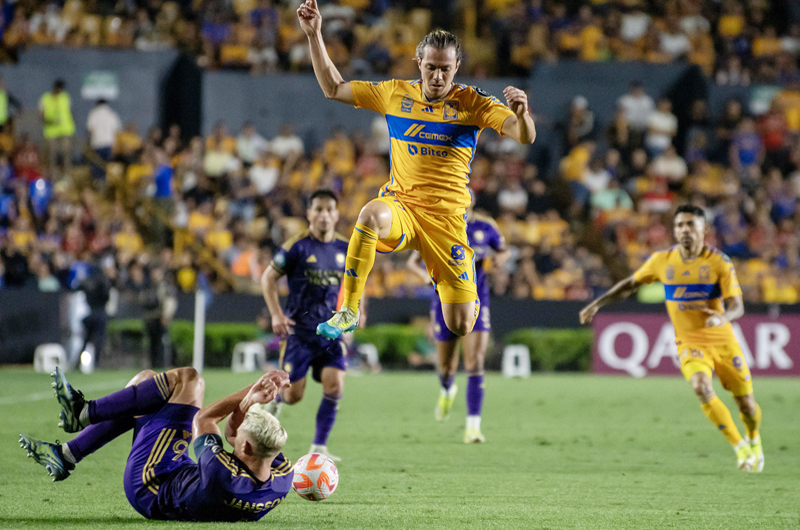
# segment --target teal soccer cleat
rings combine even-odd
[[[63,456],[61,446],[58,441],[54,444],[37,440],[25,434],[21,434],[19,440],[21,447],[27,451],[27,456],[33,458],[39,464],[46,468],[53,481],[60,481],[65,479],[70,475],[69,471],[74,470],[75,465],[65,460]]]
[[[330,340],[337,339],[342,333],[355,330],[358,325],[359,319],[359,314],[351,309],[344,306],[341,310],[334,312],[334,316],[326,322],[319,324],[316,330],[317,334],[321,335]]]
[[[84,426],[80,421],[80,414],[86,403],[83,395],[80,391],[73,389],[66,379],[62,371],[57,366],[51,374],[55,379],[51,385],[55,390],[55,394],[61,409],[59,416],[60,420],[59,425],[66,433],[73,433],[82,430]]]

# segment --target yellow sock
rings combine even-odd
[[[759,429],[761,421],[762,415],[760,406],[756,403],[756,411],[755,415],[751,418],[747,417],[744,413],[740,413],[740,417],[744,423],[746,427],[747,436],[751,440],[753,440],[759,436]]]
[[[717,396],[709,402],[701,405],[703,411],[708,418],[717,427],[734,447],[743,440],[735,425],[729,410]]]
[[[343,285],[344,294],[342,307],[348,307],[357,312],[367,278],[374,264],[377,244],[377,233],[361,223],[357,223],[349,242],[345,267],[345,273]]]

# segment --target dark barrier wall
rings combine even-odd
[[[61,342],[60,311],[62,296],[57,293],[42,293],[38,291],[10,291],[0,291],[0,364],[32,363],[35,348],[40,344]]]
[[[204,77],[203,96],[203,131],[208,134],[215,122],[222,120],[235,130],[248,120],[254,121],[262,134],[271,137],[277,134],[280,124],[286,121],[292,122],[299,134],[306,135],[313,131],[323,137],[335,125],[367,130],[376,114],[326,100],[313,74],[266,75],[254,77],[244,73],[226,72],[207,72]],[[682,64],[660,65],[643,63],[607,64],[580,63],[567,61],[552,65],[543,64],[535,69],[531,79],[508,78],[482,79],[457,78],[458,82],[480,87],[501,99],[504,87],[511,85],[528,90],[534,111],[556,121],[561,121],[566,117],[570,101],[579,94],[587,97],[598,119],[606,124],[613,116],[617,98],[626,92],[631,80],[640,79],[653,97],[663,95],[690,68]]]
[[[34,349],[38,344],[50,342],[64,342],[67,332],[59,316],[67,314],[68,298],[66,294],[8,290],[0,292],[0,364],[32,362]],[[581,302],[520,300],[511,298],[494,298],[491,304],[493,333],[498,340],[514,330],[522,328],[579,328],[578,313],[585,304]],[[262,296],[233,294],[214,295],[207,309],[207,322],[254,322],[265,307]],[[412,318],[428,315],[430,300],[419,298],[386,298],[368,300],[368,325],[387,323],[409,323]],[[650,314],[665,316],[664,304],[641,304],[634,302],[627,302],[604,308],[603,313]],[[746,312],[751,315],[768,315],[774,319],[779,314],[800,314],[800,305],[785,306],[747,305]],[[193,321],[194,316],[194,295],[180,294],[176,319]],[[142,318],[142,310],[138,305],[122,303],[114,318]]]
[[[325,138],[332,128],[338,125],[350,129],[368,130],[377,113],[363,109],[356,109],[348,105],[326,99],[314,76],[310,74],[284,74],[257,76],[234,72],[206,72],[203,79],[203,132],[208,135],[216,122],[223,121],[234,131],[238,130],[245,121],[253,121],[260,133],[269,139],[278,134],[281,123],[292,122],[296,132],[310,142],[320,141]],[[501,79],[477,80],[478,86],[495,95],[502,96],[503,89],[510,84],[519,82]],[[459,82],[475,85],[475,81],[459,78]]]
[[[40,96],[50,90],[54,81],[58,78],[64,79],[71,98],[73,113],[77,128],[76,137],[86,138],[86,118],[95,103],[95,99],[84,99],[81,95],[81,90],[88,75],[97,72],[110,72],[116,75],[119,97],[109,102],[120,115],[123,122],[135,121],[141,133],[145,133],[149,127],[160,124],[162,93],[162,84],[179,54],[175,51],[154,52],[118,51],[83,49],[66,49],[34,48],[21,54],[18,65],[0,65],[0,72],[7,90],[18,99],[29,110],[37,109]],[[29,122],[25,130],[32,133],[34,138],[41,138],[41,127]]]

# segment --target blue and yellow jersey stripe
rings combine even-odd
[[[448,95],[440,101],[431,102],[423,95],[420,81],[392,80],[380,83],[354,81],[350,83],[356,107],[370,109],[385,115],[389,129],[391,146],[390,181],[381,190],[381,196],[393,194],[405,204],[421,207],[433,213],[462,215],[471,202],[471,193],[468,187],[471,162],[474,156],[480,131],[488,126],[501,133],[503,124],[513,113],[497,99],[478,89],[461,84],[455,84]]]
[[[736,340],[730,323],[716,327],[705,327],[705,322],[709,315],[704,311],[709,308],[724,313],[724,299],[736,296],[741,296],[742,292],[731,260],[724,254],[711,246],[706,246],[698,257],[693,259],[683,259],[677,246],[668,250],[654,253],[644,265],[634,273],[634,279],[640,283],[650,283],[658,281],[664,284],[666,306],[675,329],[676,340],[689,343],[712,345],[729,343]]]

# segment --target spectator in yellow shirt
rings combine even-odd
[[[114,245],[120,253],[125,253],[134,256],[141,252],[143,245],[143,241],[139,233],[137,233],[134,223],[130,220],[126,220],[123,225],[123,230],[114,236]]]

